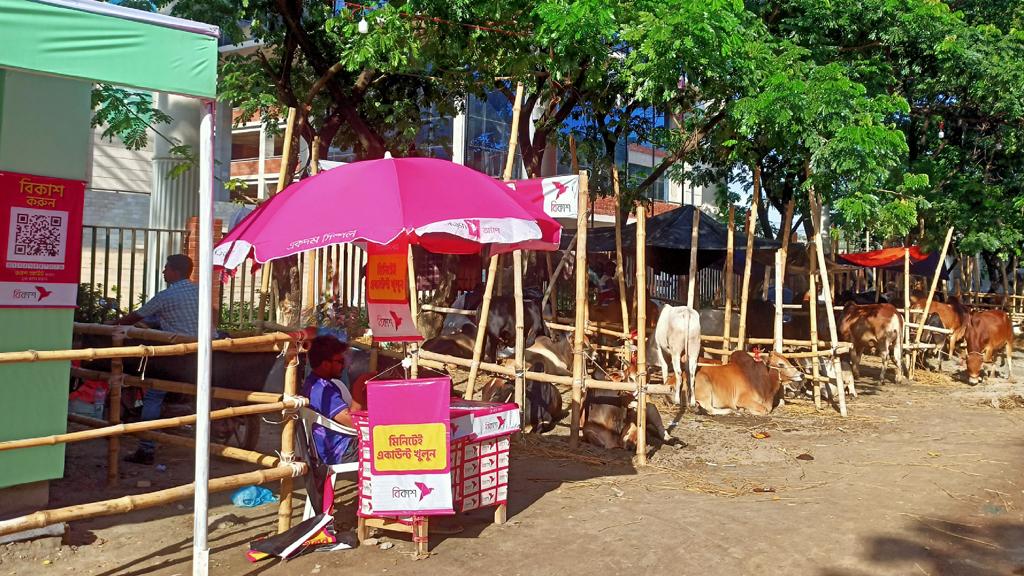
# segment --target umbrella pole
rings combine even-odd
[[[419,319],[418,308],[419,308],[418,295],[414,265],[413,248],[410,243],[407,250],[407,262],[410,304],[413,321],[419,331],[418,323]],[[412,363],[411,370],[411,377],[414,379],[418,378],[418,372],[419,364],[417,351],[419,345],[415,342],[410,342]]]
[[[525,341],[524,330],[523,277],[523,267],[522,250],[514,250],[513,255],[513,260],[515,311],[515,375],[514,386],[516,402],[520,408],[521,415],[526,417],[525,410],[524,345]],[[526,422],[522,417],[521,421]]]
[[[478,318],[477,329],[474,345],[473,357],[465,392],[464,399],[472,400],[475,390],[475,384],[480,365],[482,351],[486,332],[486,328],[498,265],[498,255],[491,255],[490,260],[480,314]]]
[[[637,312],[638,325],[637,336],[638,340],[637,359],[637,463],[642,466],[647,464],[646,441],[647,372],[647,345],[646,322],[647,303],[645,250],[646,246],[646,210],[642,203],[637,205],[636,211],[637,285],[637,299],[643,301],[638,303]]]
[[[723,360],[727,361],[732,349],[730,340],[731,330],[731,320],[734,295],[734,264],[735,206],[730,204],[728,216],[728,227],[727,250],[725,269],[725,292],[723,338]]]
[[[745,263],[741,288],[740,320],[739,325],[738,344],[737,349],[744,350],[746,341],[746,325],[753,251],[754,247],[754,222],[753,218],[758,206],[760,191],[760,181],[761,175],[759,167],[755,165],[753,169],[753,190],[750,209],[747,214],[746,223],[746,246]]]
[[[577,234],[576,239],[576,270],[575,308],[573,379],[571,398],[570,447],[574,448],[578,445],[580,429],[580,420],[583,396],[584,360],[583,342],[586,319],[586,311],[588,304],[586,262],[587,220],[589,173],[580,171],[580,192],[578,200]]]

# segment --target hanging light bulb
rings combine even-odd
[[[358,23],[358,32],[361,34],[367,34],[369,28],[367,20],[365,19],[365,15],[363,15]]]
[[[940,121],[940,124],[938,133],[938,137],[940,140],[944,138],[944,121]]]

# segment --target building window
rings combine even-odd
[[[232,160],[249,160],[259,158],[260,140],[260,133],[257,129],[256,131],[237,131],[233,133],[231,137],[232,155]]]
[[[507,156],[512,116],[512,105],[501,92],[491,92],[484,100],[473,96],[468,100],[466,116],[466,139],[465,162],[467,166],[495,177],[502,177]],[[517,150],[515,158],[513,178],[523,178],[521,155]]]

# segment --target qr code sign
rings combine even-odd
[[[7,257],[9,261],[52,263],[63,263],[65,259],[65,251],[67,240],[69,214],[65,211],[44,210],[25,208],[12,208],[7,251]]]

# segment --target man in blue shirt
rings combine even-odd
[[[185,254],[175,254],[168,257],[163,272],[164,279],[168,286],[165,290],[159,292],[137,310],[120,319],[117,323],[123,325],[132,325],[144,320],[148,323],[155,324],[161,330],[196,337],[198,333],[198,288],[189,280],[193,267],[193,261]],[[162,406],[166,391],[147,388],[143,399],[142,420],[152,420],[160,418]],[[138,448],[135,452],[124,459],[128,462],[148,465],[154,462],[155,444],[150,440],[140,440]]]
[[[302,387],[301,394],[309,399],[311,408],[320,414],[346,427],[354,428],[350,413],[350,408],[359,410],[359,406],[348,406],[337,386],[332,380],[340,378],[344,365],[345,352],[349,346],[332,336],[318,336],[311,343],[307,356],[311,372],[306,378]],[[314,424],[312,432],[315,449],[325,464],[331,465],[357,461],[358,451],[355,437],[342,434]]]

